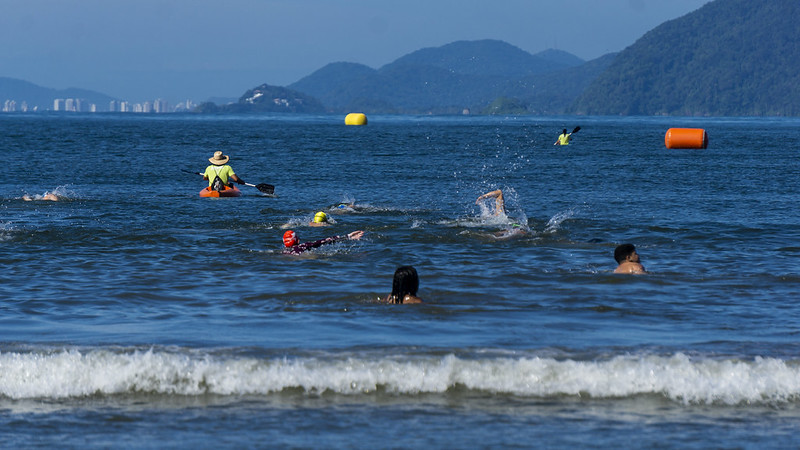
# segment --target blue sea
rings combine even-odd
[[[265,116],[0,114],[0,142],[6,170],[0,182],[0,433],[1,447],[186,448],[797,448],[800,443],[800,118],[739,118],[370,116],[367,126],[345,126],[341,116],[283,115]],[[217,149],[230,156],[233,170],[248,183],[275,185],[272,197],[246,185],[240,198],[200,199],[201,173]],[[395,268],[411,264],[419,271],[421,305],[393,305],[377,301],[390,292]],[[282,234],[289,228],[305,242],[364,229],[362,240],[342,240],[297,257],[282,254]],[[663,137],[673,127],[704,128],[710,137],[708,149],[666,149]],[[615,275],[614,247],[633,242],[649,274]],[[503,190],[507,212],[496,216],[477,196],[494,189]],[[581,127],[568,147],[552,146],[562,128]],[[317,210],[329,213],[331,226],[308,226]],[[57,194],[59,201],[42,200],[45,193]]]

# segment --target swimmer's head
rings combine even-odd
[[[328,221],[328,218],[325,212],[320,211],[315,214],[314,218],[314,222],[317,223],[323,223]]]
[[[295,232],[291,230],[288,230],[284,233],[283,238],[283,242],[286,248],[287,247],[291,247],[297,244],[298,240],[297,236]]]
[[[635,245],[628,243],[622,244],[616,247],[614,253],[614,257],[617,262],[621,264],[623,262],[630,256],[633,256],[636,252]],[[638,261],[638,254],[637,256],[637,263]]]

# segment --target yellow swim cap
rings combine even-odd
[[[314,222],[318,223],[327,222],[327,214],[321,211],[315,214],[314,218]]]

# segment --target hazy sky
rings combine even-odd
[[[0,76],[18,78],[51,88],[81,87],[135,102],[163,98],[173,103],[189,98],[198,103],[212,97],[237,97],[258,84],[288,85],[333,61],[355,62],[377,68],[420,48],[441,46],[459,40],[497,39],[505,41],[533,54],[549,48],[564,50],[587,60],[624,49],[655,26],[698,9],[710,0],[208,0],[0,0]]]

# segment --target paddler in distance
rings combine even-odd
[[[220,191],[231,186],[228,179],[230,179],[241,185],[246,183],[235,174],[232,168],[228,165],[229,157],[221,151],[216,151],[213,156],[209,160],[210,164],[205,170],[203,176],[204,180],[208,180],[210,190]]]
[[[567,133],[567,129],[563,129],[562,133],[558,138],[554,145],[569,145],[570,139],[571,139],[571,135],[579,131],[581,127],[577,126],[579,127],[575,127],[571,133]]]

